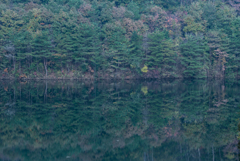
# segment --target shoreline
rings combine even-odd
[[[4,73],[0,76],[0,80],[92,80],[90,81],[99,80],[151,80],[172,79],[224,79],[226,78],[239,79],[240,77],[234,77],[218,76],[214,75],[214,76],[198,77],[185,77],[180,74],[181,73],[171,74],[162,73],[160,74],[155,74],[151,72],[139,73],[134,72],[130,71],[124,72],[114,72],[108,73],[110,72],[105,72],[105,73],[101,71],[96,73],[92,73],[90,72],[82,73],[81,71],[77,73],[71,72],[63,74],[59,74],[56,72],[49,73],[47,77],[46,77],[45,73],[35,73],[37,72],[31,73],[23,73],[16,75],[8,73]]]
[[[115,78],[96,78],[92,79],[86,78],[20,78],[22,79],[16,78],[0,78],[0,80],[89,80],[93,81],[98,80],[155,80],[170,79],[174,79],[178,80],[185,79],[193,79],[191,80],[197,79],[195,80],[200,79],[201,80],[210,79],[216,79],[220,80],[225,79],[240,79],[240,78],[223,77],[214,77],[198,78],[193,78],[185,77],[187,78],[181,77],[182,78],[176,77],[163,77],[159,78],[129,78],[131,79],[127,78],[121,78],[123,79]]]

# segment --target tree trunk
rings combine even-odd
[[[67,74],[69,73],[69,66],[67,62],[67,71],[68,69]]]
[[[46,79],[47,77],[47,73],[48,75],[47,70],[47,65],[46,58],[44,58],[44,66],[46,74]]]
[[[21,60],[19,60],[19,70],[21,74]]]
[[[215,161],[214,150],[213,144],[212,146],[212,151],[213,157],[213,161]]]
[[[46,104],[47,100],[47,89],[48,91],[47,79],[45,82],[45,90],[44,97],[45,99],[44,101]]]
[[[15,57],[13,55],[13,59],[14,71],[15,73]]]
[[[96,63],[95,61],[94,72],[94,76],[96,79],[97,75],[96,64]]]
[[[201,161],[201,155],[199,147],[198,149],[199,157],[199,161]]]
[[[15,101],[15,85],[14,87],[14,103]]]

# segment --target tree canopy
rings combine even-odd
[[[0,69],[1,77],[13,77],[18,78],[24,75],[28,78],[78,78],[93,77],[101,79],[108,78],[116,78],[120,79],[129,78],[182,78],[233,77],[239,77],[238,71],[239,67],[239,10],[237,1],[190,1],[186,0],[168,1],[157,0],[153,1],[127,1],[121,0],[115,1],[53,0],[2,0],[0,4]]]

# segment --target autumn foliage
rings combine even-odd
[[[9,8],[10,1],[5,0],[0,2],[0,59],[1,63],[0,70],[3,74],[15,77],[27,73],[33,76],[37,75],[48,78],[49,73],[60,73],[64,70],[68,74],[74,71],[80,76],[87,72],[92,77],[93,73],[97,78],[101,74],[103,79],[105,75],[117,75],[130,72],[139,78],[177,78],[238,77],[238,71],[240,68],[240,49],[239,31],[240,20],[238,15],[239,9],[239,2],[236,0],[231,0],[224,2],[217,1],[212,2],[208,1],[169,0],[168,3],[160,0],[152,1],[143,1],[139,0],[135,1],[121,0],[113,1],[83,1],[73,0],[69,1],[53,0],[40,0],[36,1],[22,0],[13,0]],[[146,67],[148,68],[147,72],[141,70]],[[33,72],[41,73],[43,74],[33,74]]]

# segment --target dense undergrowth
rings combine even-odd
[[[176,1],[171,0],[167,1],[131,1],[125,0],[110,1],[104,0],[100,1],[68,0],[1,0],[0,5],[0,66],[1,78],[87,78],[91,79],[98,78],[104,79],[109,78],[127,79],[138,78],[179,78],[234,77],[238,77],[239,63],[240,32],[239,28],[240,20],[238,13],[239,8],[237,2],[231,1]]]

